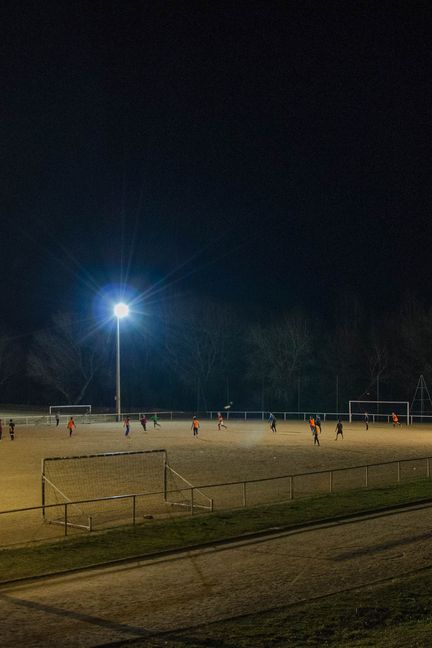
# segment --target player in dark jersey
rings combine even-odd
[[[13,440],[14,440],[15,428],[15,424],[11,418],[9,421],[9,431],[10,439]]]
[[[335,428],[336,434],[335,441],[337,440],[339,435],[341,435],[342,439],[344,438],[343,435],[343,424],[340,418],[339,418],[337,423],[336,426],[336,430]]]

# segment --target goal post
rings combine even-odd
[[[167,513],[167,505],[190,507],[193,513],[193,507],[212,510],[213,502],[201,492],[197,492],[195,500],[191,494],[192,485],[168,465],[167,453],[165,449],[102,453],[96,454],[60,457],[50,457],[42,459],[41,478],[42,516],[46,522],[91,530],[95,521],[103,525],[115,521],[130,521],[133,508],[133,521],[138,516],[150,516]]]
[[[57,413],[68,414],[92,414],[92,405],[86,404],[88,405],[49,405],[49,414],[50,416]]]
[[[49,422],[52,423],[53,417],[58,416],[68,417],[73,416],[77,417],[81,422],[90,422],[90,416],[92,412],[92,406],[88,404],[86,405],[49,405]]]
[[[371,422],[391,422],[392,412],[396,413],[400,421],[410,426],[410,405],[408,401],[371,401],[349,400],[349,422],[358,421],[363,420],[365,413],[367,413]]]

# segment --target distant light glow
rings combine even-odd
[[[129,313],[129,308],[127,304],[123,303],[117,303],[114,308],[114,312],[115,316],[119,319],[126,317]]]

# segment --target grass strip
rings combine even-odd
[[[0,582],[81,568],[96,564],[156,553],[162,551],[190,547],[203,543],[216,541],[277,527],[289,527],[344,515],[349,515],[374,509],[415,502],[432,496],[432,481],[420,480],[416,482],[372,490],[358,490],[277,504],[189,517],[174,517],[146,521],[134,527],[122,527],[103,532],[79,535],[41,545],[16,548],[5,548],[0,551]]]
[[[288,648],[429,648],[432,644],[432,571],[428,569],[420,574],[394,579],[390,582],[349,593],[337,594],[315,602],[311,601],[256,614],[247,615],[204,625],[183,631],[174,632],[141,640],[118,642],[115,646],[127,645],[150,648],[201,648],[205,646],[224,648],[266,648],[273,646]]]

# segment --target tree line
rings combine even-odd
[[[122,403],[124,408],[195,410],[218,409],[232,401],[234,409],[346,412],[348,399],[412,400],[419,375],[423,374],[428,382],[432,379],[432,309],[413,298],[406,299],[398,311],[374,317],[358,299],[346,297],[330,315],[320,316],[298,307],[266,313],[246,312],[239,306],[229,305],[205,298],[172,299],[141,316],[137,314],[121,321],[122,381]],[[0,384],[3,402],[38,405],[90,403],[105,409],[114,409],[116,339],[114,321],[102,325],[89,318],[77,318],[76,313],[54,313],[47,327],[25,338],[14,338],[5,327],[0,332]]]

